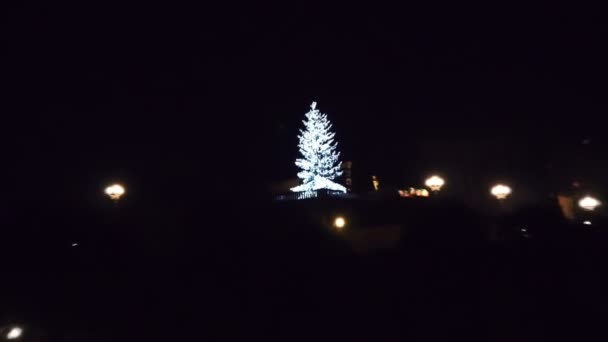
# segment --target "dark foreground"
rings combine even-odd
[[[326,205],[303,207],[276,205],[236,205],[154,211],[137,208],[104,208],[81,216],[43,211],[16,214],[2,230],[2,275],[0,283],[0,327],[18,323],[24,327],[23,341],[167,341],[220,339],[309,340],[391,340],[399,338],[415,340],[537,341],[561,338],[586,341],[597,338],[604,325],[608,303],[606,292],[606,239],[601,226],[567,225],[549,214],[545,217],[522,216],[483,218],[456,206],[409,208],[397,206],[339,206]],[[346,230],[399,231],[378,249],[372,244],[354,249],[353,241],[331,228],[330,220],[338,212],[352,219]],[[493,221],[505,227],[499,235],[487,233]],[[527,223],[526,235],[518,228]],[[383,241],[364,235],[366,241]]]

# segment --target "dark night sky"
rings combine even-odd
[[[172,193],[177,203],[221,193],[257,194],[271,182],[295,175],[296,135],[310,102],[316,100],[333,122],[344,159],[352,160],[361,185],[369,174],[378,174],[385,184],[413,185],[429,172],[440,171],[460,185],[483,188],[496,179],[535,185],[549,174],[559,186],[573,177],[589,177],[588,181],[606,185],[591,175],[601,175],[605,142],[601,120],[608,107],[606,100],[606,26],[598,9],[546,8],[436,8],[408,7],[401,8],[257,7],[123,7],[49,4],[9,9],[2,14],[2,44],[6,51],[1,78],[3,85],[2,118],[3,174],[6,201],[73,203],[92,197],[109,179],[123,180],[151,201]],[[591,139],[591,145],[581,145],[582,139]]]

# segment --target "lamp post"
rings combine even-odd
[[[125,188],[122,185],[118,184],[115,184],[108,186],[105,190],[106,195],[110,197],[113,201],[118,202],[120,199],[126,192]]]
[[[493,186],[490,191],[492,195],[496,197],[498,200],[502,202],[504,200],[510,195],[512,191],[510,187],[506,185],[500,184],[496,184],[498,185]]]
[[[106,229],[99,231],[103,235],[100,237],[106,247],[107,246],[113,250],[113,255],[116,259],[114,260],[121,260],[123,257],[124,245],[125,237],[123,227],[124,221],[120,219],[120,215],[122,215],[120,208],[120,199],[126,194],[126,190],[124,186],[118,183],[114,183],[106,187],[104,191],[107,196],[112,200],[113,204],[112,209],[108,208],[106,225]]]
[[[512,191],[510,187],[506,185],[502,184],[497,184],[490,189],[490,193],[498,200],[497,214],[500,216],[504,215],[507,211],[506,205],[505,201]],[[490,240],[495,241],[501,241],[504,237],[504,227],[499,220],[494,222],[490,226]]]
[[[440,191],[442,187],[445,183],[444,179],[436,175],[434,175],[425,180],[425,185],[429,188],[430,188],[432,192],[436,194]]]
[[[586,196],[579,200],[578,205],[583,209],[588,211],[592,211],[601,204],[601,202],[595,198],[590,196]]]
[[[21,327],[17,326],[14,326],[10,328],[6,334],[5,337],[7,340],[17,340],[21,337],[23,333],[23,329]]]
[[[339,216],[335,218],[333,223],[334,227],[338,230],[341,230],[345,228],[346,224],[346,220],[344,217],[340,216]]]

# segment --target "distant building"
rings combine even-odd
[[[402,197],[429,197],[429,191],[425,189],[420,189],[410,188],[406,190],[398,190],[399,196]]]

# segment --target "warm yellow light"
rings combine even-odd
[[[587,196],[583,198],[578,202],[579,205],[582,209],[591,211],[601,204],[598,200],[590,196]]]
[[[105,189],[105,193],[113,200],[117,201],[118,200],[124,195],[126,191],[124,187],[122,185],[118,184],[114,184],[110,186],[109,186]]]
[[[10,329],[6,336],[7,339],[9,340],[13,340],[17,339],[21,337],[23,332],[23,329],[19,327],[14,327]]]
[[[431,189],[433,191],[439,191],[441,188],[445,183],[444,179],[438,176],[434,175],[425,180],[425,185]]]
[[[512,191],[510,187],[502,184],[498,184],[491,188],[491,194],[500,200],[507,198],[510,195]]]
[[[375,191],[378,191],[379,189],[379,181],[377,177],[378,176],[372,176],[372,180],[373,186]]]
[[[429,194],[428,190],[424,189],[416,189],[415,191],[415,195],[418,197],[428,197],[429,195]]]
[[[339,216],[335,218],[334,223],[334,227],[336,227],[338,229],[342,229],[346,226],[346,222],[345,218]]]

